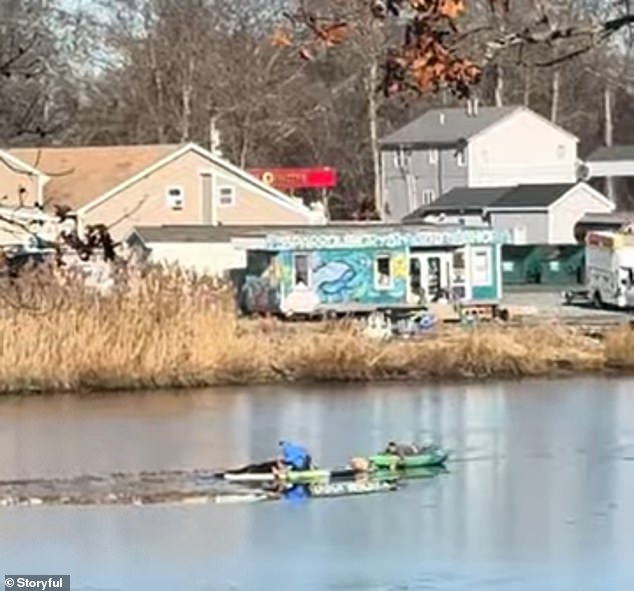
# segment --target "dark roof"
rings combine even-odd
[[[575,183],[566,183],[568,184],[530,185],[520,185],[513,188],[504,194],[490,206],[494,208],[510,208],[519,207],[523,208],[528,207],[544,208],[548,207],[577,184]]]
[[[507,187],[455,188],[444,194],[431,204],[420,208],[405,217],[404,221],[414,221],[425,214],[447,212],[468,212],[502,209],[527,208],[547,208],[572,188],[576,184],[545,184],[543,185],[520,185],[513,187]]]
[[[619,161],[634,160],[634,145],[621,145],[619,146],[602,146],[590,154],[586,159],[586,161],[591,162]]]
[[[476,115],[468,115],[465,108],[440,108],[430,110],[399,129],[391,133],[380,140],[380,144],[385,147],[391,146],[425,144],[455,144],[461,139],[467,139],[473,136],[521,108],[517,106],[508,106],[504,107],[479,107]],[[445,117],[441,123],[441,115]]]
[[[389,232],[405,229],[409,231],[420,229],[427,229],[431,231],[446,229],[447,225],[440,228],[436,225],[427,223],[408,224],[404,227],[404,223],[364,222],[349,221],[351,222],[332,222],[326,225],[226,225],[222,226],[200,225],[174,225],[152,226],[138,226],[134,227],[128,238],[134,233],[146,243],[159,242],[196,242],[200,243],[229,242],[231,238],[242,237],[264,237],[268,234],[283,233],[299,234],[324,230],[330,233],[348,233],[352,231],[367,231],[371,229],[377,232]]]
[[[419,208],[404,218],[404,221],[411,221],[415,220],[423,213],[450,211],[479,211],[490,206],[513,187],[491,187],[477,188],[457,187],[440,196],[438,199],[429,205]]]
[[[577,223],[578,225],[617,227],[634,221],[634,212],[622,211],[621,212],[603,213],[586,213]]]
[[[221,226],[195,225],[190,225],[137,226],[133,228],[133,232],[140,236],[144,242],[197,242],[201,243],[212,242],[225,242],[242,230],[245,231],[243,226],[235,227]],[[257,227],[250,227],[251,232],[259,228]]]

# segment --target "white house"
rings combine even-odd
[[[577,149],[578,139],[574,135],[524,106],[480,107],[474,101],[466,108],[443,108],[433,109],[380,140],[383,213],[388,220],[398,220],[420,207],[430,205],[442,195],[457,187],[508,187],[523,184],[570,184],[576,182],[578,165]]]

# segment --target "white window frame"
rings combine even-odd
[[[439,153],[438,149],[433,148],[429,150],[428,155],[428,163],[431,165],[438,165]]]
[[[236,191],[234,186],[230,185],[219,185],[217,191],[217,199],[216,199],[218,207],[234,207],[236,200]],[[222,203],[223,194],[223,190],[230,190],[230,203]]]
[[[466,153],[464,149],[462,149],[457,152],[456,157],[457,166],[461,168],[466,167],[467,163]]]
[[[374,286],[375,291],[388,291],[393,289],[394,278],[393,275],[393,258],[391,253],[385,252],[378,252],[374,257],[373,264]],[[382,285],[379,281],[379,277],[378,266],[379,259],[385,259],[388,258],[389,268],[389,283],[386,285]]]
[[[310,263],[311,261],[311,252],[298,252],[293,254],[292,259],[292,288],[296,288],[298,286],[297,275],[296,262],[298,258],[302,257],[306,257],[306,281],[307,279],[306,287],[311,289],[312,283],[312,271]]]
[[[491,286],[493,282],[492,263],[492,254],[490,248],[475,248],[472,252],[472,285],[475,287],[486,287]],[[480,257],[484,257],[486,268],[485,272],[478,269],[478,260]]]
[[[556,153],[557,159],[561,160],[565,159],[566,153],[566,149],[564,144],[559,144],[557,147]]]
[[[183,187],[177,185],[173,185],[167,187],[165,191],[165,199],[167,204],[170,209],[175,210],[182,210],[184,206],[185,202],[185,193]],[[180,205],[175,206],[173,202],[173,197],[171,193],[177,190],[180,195]]]
[[[411,161],[411,149],[399,148],[394,152],[394,165],[396,169],[402,170],[408,167]]]
[[[432,203],[435,199],[435,193],[434,189],[424,189],[422,192],[422,198],[423,202],[422,205],[428,205]]]

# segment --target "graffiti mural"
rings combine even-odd
[[[382,254],[390,258],[390,274],[388,284],[383,288],[378,287],[375,265],[375,257],[378,252],[374,249],[352,249],[348,250],[328,250],[314,251],[310,253],[310,263],[309,286],[293,284],[293,268],[294,260],[291,253],[281,253],[279,257],[285,269],[283,273],[284,279],[283,288],[285,299],[295,300],[295,293],[298,289],[303,295],[307,288],[314,294],[314,305],[355,303],[370,304],[374,303],[387,304],[403,301],[406,293],[407,277],[407,256],[405,252],[398,251]]]

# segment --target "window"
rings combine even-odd
[[[435,193],[433,189],[425,189],[422,193],[422,205],[427,205],[431,204],[434,200],[435,196]]]
[[[452,261],[453,274],[452,283],[454,285],[463,285],[465,282],[466,271],[465,268],[465,258],[463,250],[456,250],[453,252]]]
[[[218,190],[218,205],[224,207],[229,207],[235,205],[235,191],[234,187],[230,186],[221,186]]]
[[[293,286],[296,287],[299,285],[310,287],[310,276],[309,255],[305,253],[295,254],[293,258]]]
[[[473,254],[473,286],[487,286],[491,285],[491,272],[490,251],[487,249],[482,249],[478,250],[475,250]]]
[[[560,144],[560,145],[557,146],[557,158],[561,160],[562,159],[564,159],[565,155],[565,146]]]
[[[166,199],[168,207],[174,210],[182,210],[184,203],[184,198],[183,189],[179,187],[169,187],[166,192]]]
[[[390,289],[392,286],[391,263],[391,255],[387,254],[382,254],[375,257],[374,273],[375,289],[382,290]]]
[[[462,149],[457,152],[456,156],[457,164],[460,167],[465,167],[466,165],[466,156],[465,151]]]
[[[411,150],[404,150],[403,148],[399,148],[398,150],[394,152],[394,162],[395,168],[402,170],[408,166],[411,159]]]
[[[428,158],[429,164],[434,165],[438,164],[438,158],[439,154],[437,149],[430,149],[428,153]]]

